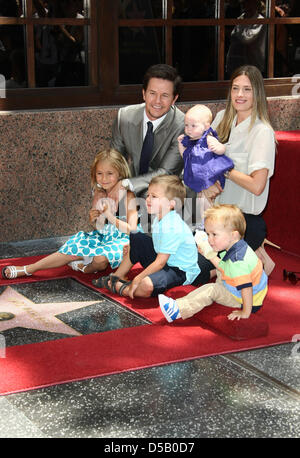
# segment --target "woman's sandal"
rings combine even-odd
[[[2,276],[2,278],[10,280],[10,279],[14,279],[20,277],[24,276],[23,275],[19,276],[18,273],[20,273],[24,272],[25,274],[25,276],[30,276],[33,274],[28,273],[26,267],[27,266],[7,266],[3,267],[1,272]],[[6,271],[7,270],[9,270],[10,276],[7,276]]]

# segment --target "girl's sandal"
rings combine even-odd
[[[73,261],[69,263],[68,262],[68,267],[69,266],[75,271],[80,271],[84,273],[85,271],[86,265],[84,265],[82,260],[76,260],[78,261]],[[83,265],[84,266],[82,267],[83,268],[79,267],[79,265]]]
[[[24,276],[22,275],[18,275],[19,273],[23,273],[24,271],[25,276],[30,276],[33,274],[28,273],[26,267],[27,266],[6,266],[4,267],[3,267],[1,272],[2,276],[2,278],[10,280],[10,279],[14,279],[16,278]],[[6,270],[8,270],[10,275],[11,276],[7,276]]]

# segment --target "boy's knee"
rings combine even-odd
[[[153,285],[150,278],[149,277],[145,277],[141,283],[140,288],[141,286],[141,292],[144,298],[145,297],[151,297],[151,296],[153,292]]]

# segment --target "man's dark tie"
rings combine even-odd
[[[152,122],[148,121],[147,123],[148,127],[146,135],[143,143],[140,160],[140,167],[139,172],[140,174],[147,173],[148,171],[150,159],[152,154],[153,146],[154,141],[153,126]]]

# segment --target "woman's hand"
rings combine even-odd
[[[212,185],[208,188],[205,191],[205,196],[209,199],[214,200],[223,190],[218,180],[214,185]]]

